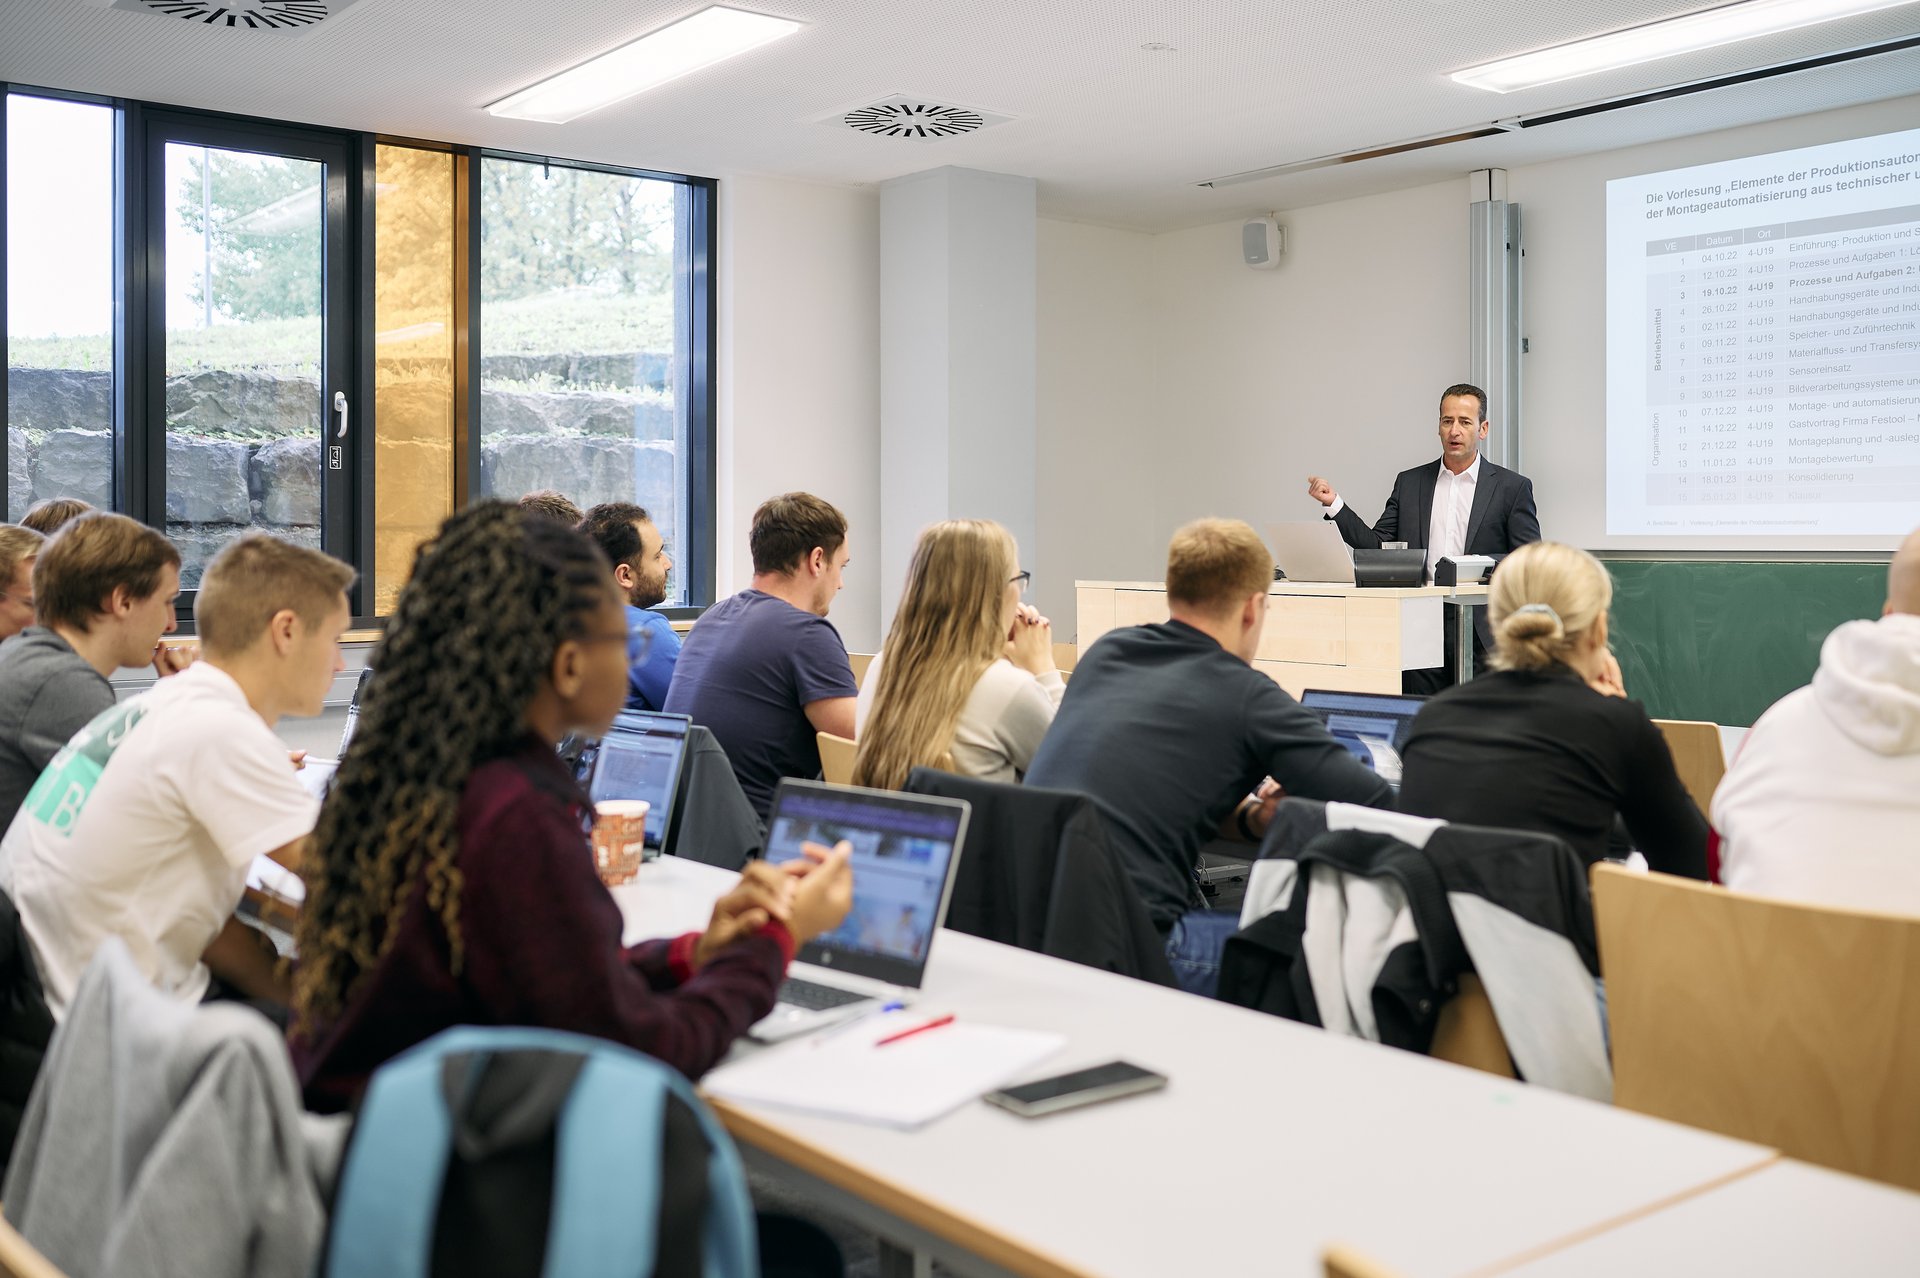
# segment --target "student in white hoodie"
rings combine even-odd
[[[1813,682],[1780,700],[1753,726],[1712,802],[1712,823],[1721,835],[1722,882],[1737,890],[1846,908],[1920,915],[1920,534],[1919,529],[1905,540],[1890,565],[1888,595],[1881,619],[1846,622],[1827,637]]]

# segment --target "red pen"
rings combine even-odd
[[[916,1035],[948,1025],[955,1020],[955,1015],[950,1013],[923,1024],[885,1036],[876,1041],[874,1046],[878,1047],[888,1045]]]

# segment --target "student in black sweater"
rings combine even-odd
[[[1488,606],[1495,642],[1493,672],[1435,696],[1416,717],[1401,751],[1404,767],[1399,807],[1409,813],[1480,825],[1542,832],[1563,837],[1588,864],[1608,856],[1608,838],[1618,814],[1653,870],[1706,879],[1709,826],[1680,781],[1664,738],[1639,702],[1627,699],[1617,662],[1608,649],[1606,621],[1613,587],[1604,567],[1584,550],[1542,541],[1523,547],[1504,560],[1494,574]]]
[[[1252,664],[1265,625],[1272,557],[1257,533],[1239,520],[1203,519],[1179,529],[1170,546],[1166,582],[1171,619],[1163,624],[1120,628],[1100,637],[1075,667],[1064,700],[1025,777],[1028,785],[1087,793],[1103,807],[1124,869],[1143,897],[1182,989],[1208,996],[1214,993],[1223,941],[1239,926],[1237,913],[1201,909],[1194,874],[1201,846],[1217,837],[1259,844],[1281,794],[1389,808],[1390,788],[1335,741],[1317,719]]]

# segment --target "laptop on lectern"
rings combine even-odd
[[[1285,574],[1287,580],[1297,582],[1355,584],[1353,553],[1342,537],[1336,524],[1326,518],[1313,520],[1270,524],[1266,530],[1276,564]]]

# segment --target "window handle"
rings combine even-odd
[[[341,391],[336,391],[333,397],[333,408],[338,414],[338,427],[335,435],[335,439],[343,439],[347,436],[349,425],[349,405],[346,395]]]

